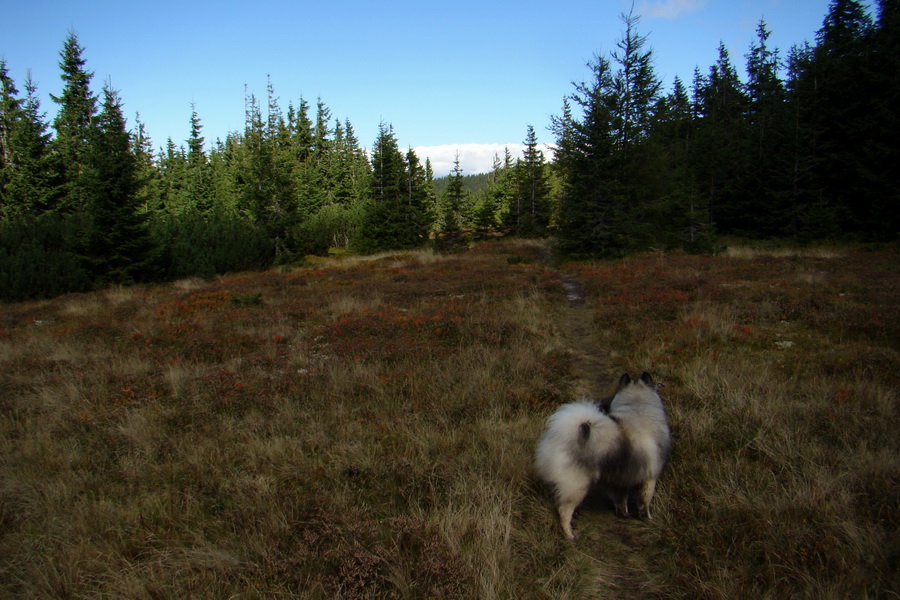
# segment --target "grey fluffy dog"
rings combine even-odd
[[[553,487],[560,521],[565,534],[569,539],[575,539],[571,523],[574,511],[581,504],[591,487],[595,485],[605,490],[614,502],[617,514],[627,517],[629,496],[636,499],[640,516],[650,518],[650,505],[659,476],[667,459],[671,444],[671,435],[664,407],[650,375],[645,372],[635,381],[626,373],[620,379],[617,391],[605,413],[595,402],[585,400],[562,405],[548,420],[546,429],[537,446],[535,458],[536,475]]]

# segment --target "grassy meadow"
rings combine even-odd
[[[373,598],[570,599],[900,598],[900,421],[900,261],[895,250],[768,252],[739,247],[716,257],[652,254],[616,261],[550,264],[542,241],[488,242],[459,254],[439,255],[425,251],[318,262],[309,267],[63,296],[49,301],[0,305],[0,598]],[[592,499],[575,515],[576,543],[564,540],[547,493],[531,476],[532,450],[552,409],[592,386],[610,392],[620,373],[649,370],[660,383],[673,430],[674,452],[658,488],[651,521],[619,520],[601,497]],[[576,309],[567,300],[563,278],[578,282],[586,301]],[[585,373],[586,354],[598,372]]]

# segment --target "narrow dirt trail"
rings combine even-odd
[[[587,301],[585,291],[580,282],[572,274],[560,271],[560,277],[566,293],[568,307],[560,313],[560,326],[572,354],[571,374],[576,382],[576,397],[585,396],[598,400],[610,394],[614,387],[614,380],[610,378],[609,371],[600,342],[597,336],[592,303]]]
[[[642,521],[635,519],[621,519],[615,516],[610,503],[599,494],[591,494],[576,514],[575,529],[581,535],[575,543],[578,550],[588,555],[596,562],[596,584],[591,597],[601,599],[613,598],[631,600],[641,600],[649,597],[654,586],[649,578],[651,557],[647,555],[646,531],[653,527],[652,521]],[[595,320],[594,301],[589,298],[576,276],[553,265],[558,272],[566,294],[567,303],[559,312],[559,326],[571,353],[570,373],[575,380],[575,397],[585,396],[598,400],[609,397],[614,391],[619,374],[613,373],[607,359],[608,350],[601,345],[597,335],[598,326]]]

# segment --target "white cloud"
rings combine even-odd
[[[651,1],[645,0],[637,7],[637,13],[643,16],[660,18],[673,19],[677,18],[700,9],[706,2],[706,0],[659,0]]]
[[[499,156],[502,161],[508,148],[514,160],[521,157],[524,150],[524,144],[520,143],[498,144],[500,143],[488,144],[469,143],[465,144],[451,144],[432,146],[421,146],[412,148],[423,164],[426,157],[430,159],[434,175],[440,177],[447,175],[452,171],[457,152],[463,175],[471,175],[490,172],[493,168],[494,157]],[[552,149],[543,143],[540,147],[547,161],[552,160]]]

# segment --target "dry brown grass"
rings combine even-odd
[[[900,366],[900,269],[894,253],[836,251],[827,253],[761,253],[712,259],[686,256],[640,257],[616,264],[579,265],[585,284],[597,294],[597,322],[607,334],[611,361],[622,369],[651,368],[666,384],[664,392],[675,438],[675,450],[659,497],[658,528],[652,529],[661,560],[653,574],[667,596],[695,598],[897,598],[898,592],[900,482],[897,401]]]
[[[826,246],[796,247],[772,246],[760,245],[762,246],[735,244],[727,247],[723,253],[724,257],[750,260],[760,258],[802,258],[825,259],[841,258],[847,255],[849,251],[846,247]]]
[[[564,542],[545,493],[531,478],[531,453],[548,413],[580,386],[568,372],[574,352],[558,323],[567,306],[558,275],[546,266],[542,242],[488,243],[458,255],[408,253],[316,264],[313,268],[240,275],[148,288],[122,288],[0,308],[0,598],[581,598],[896,597],[898,542],[897,386],[900,361],[896,257],[886,253],[722,258],[653,255],[616,262],[565,265],[585,287],[609,376],[649,369],[661,380],[675,435],[675,453],[661,483],[653,522],[618,521],[600,500],[579,512],[580,543]]]

